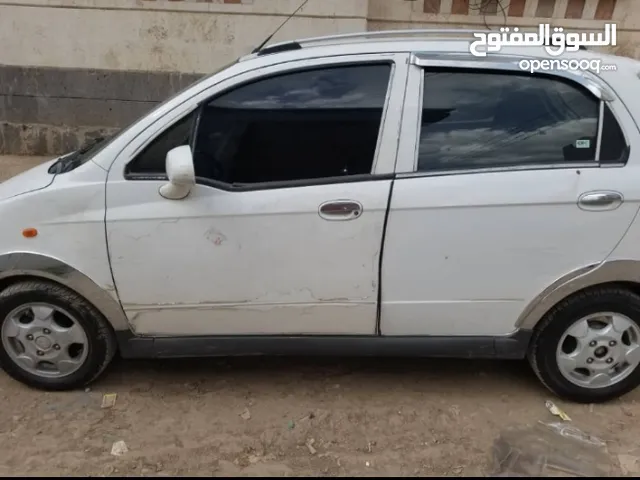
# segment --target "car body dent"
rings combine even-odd
[[[130,330],[129,324],[118,301],[113,284],[105,285],[101,287],[90,278],[78,270],[63,262],[54,258],[30,252],[17,252],[8,254],[0,255],[0,282],[14,278],[27,277],[53,281],[70,289],[82,296],[94,306],[111,324],[115,330]]]

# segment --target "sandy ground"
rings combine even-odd
[[[101,380],[85,392],[44,393],[23,387],[0,372],[0,475],[99,475],[332,476],[484,476],[491,471],[491,446],[503,428],[554,420],[543,404],[551,398],[571,416],[573,425],[605,440],[613,463],[622,458],[629,474],[640,475],[640,466],[634,464],[640,453],[640,390],[606,405],[575,405],[554,400],[534,377],[525,362],[495,362],[389,359],[254,358],[165,361],[116,361]],[[0,160],[0,175],[5,177],[42,160],[7,158]],[[101,409],[102,394],[117,393],[117,402],[113,408]],[[110,455],[113,442],[124,440],[129,451],[121,456]]]

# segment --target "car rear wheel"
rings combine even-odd
[[[581,292],[568,298],[552,309],[542,321],[540,327],[536,329],[529,354],[530,363],[540,380],[558,396],[581,403],[604,402],[618,397],[632,390],[640,384],[640,296],[622,288],[612,287],[602,287]]]
[[[12,285],[0,292],[0,364],[11,377],[30,386],[47,390],[68,390],[87,385],[101,374],[114,356],[116,349],[114,334],[104,317],[87,301],[75,293],[59,285],[42,281],[28,281]]]

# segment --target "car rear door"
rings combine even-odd
[[[397,169],[389,213],[382,268],[381,330],[383,335],[504,335],[513,332],[518,318],[528,304],[546,288],[565,275],[604,260],[623,237],[639,208],[638,167],[628,163],[627,141],[638,142],[638,131],[627,129],[625,137],[620,125],[633,124],[621,101],[604,101],[597,85],[577,73],[558,72],[541,75],[518,72],[513,60],[490,63],[451,61],[415,55],[406,98],[420,99],[406,104]]]

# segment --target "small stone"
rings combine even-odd
[[[313,446],[314,442],[315,444],[315,439],[311,439],[307,441],[306,446],[309,451],[311,455],[315,455],[317,452],[317,451]]]
[[[637,474],[640,473],[640,470],[638,462],[639,458],[635,456],[623,454],[619,454],[618,458],[623,475]]]
[[[370,467],[370,462],[366,461],[365,464],[366,467]]]
[[[84,389],[85,393],[87,393],[91,392],[91,388],[87,387]]]
[[[128,452],[128,448],[125,442],[121,440],[113,443],[111,451],[111,454],[115,456],[121,456],[127,453]]]
[[[108,393],[110,394],[104,394],[103,397],[102,401],[101,408],[105,409],[106,408],[111,408],[116,405],[117,394],[113,393]]]
[[[240,415],[240,416],[243,420],[247,421],[251,419],[251,415],[250,411],[246,408],[245,409]]]

